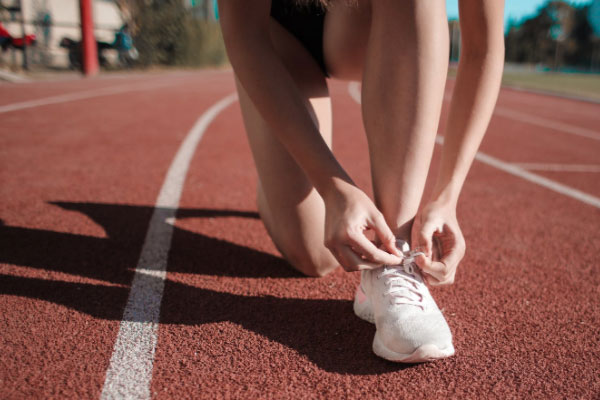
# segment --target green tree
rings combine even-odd
[[[549,1],[539,9],[537,15],[524,21],[519,26],[512,21],[505,37],[507,61],[521,63],[539,63],[556,68],[564,65],[583,66],[589,65],[592,51],[591,36],[591,30],[587,18],[588,6],[576,8],[562,1]]]

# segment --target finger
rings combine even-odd
[[[384,248],[394,255],[398,257],[403,257],[402,254],[396,245],[396,240],[395,236],[392,231],[387,224],[382,214],[378,214],[373,220],[369,227],[373,229],[381,242]]]
[[[441,262],[432,260],[431,258],[421,254],[416,257],[415,260],[416,263],[422,271],[431,274],[436,274],[443,272],[445,265]]]
[[[379,267],[380,266],[376,264],[363,259],[353,251],[350,247],[341,245],[343,246],[338,247],[335,255],[338,260],[344,269],[349,272],[361,270],[372,269]]]
[[[432,278],[427,283],[431,286],[445,286],[450,285],[454,283],[454,273],[453,273],[449,276],[448,276],[441,280],[430,276]]]
[[[426,283],[431,286],[436,286],[449,285],[454,283],[454,278],[456,269],[450,269],[444,262],[438,261],[434,261],[422,255],[415,258],[416,264],[421,268],[423,277]]]
[[[427,285],[432,286],[438,286],[439,284],[439,280],[438,280],[434,277],[426,273],[423,273],[423,278]]]
[[[441,260],[449,269],[456,269],[464,256],[465,251],[464,246],[461,242],[455,242],[453,246],[448,250],[444,249],[444,254]]]
[[[426,282],[427,282],[427,285],[434,287],[442,286],[442,282],[431,276],[429,276]]]
[[[432,249],[433,245],[432,242],[433,234],[437,231],[437,226],[431,222],[427,222],[422,225],[418,233],[417,237],[419,241],[419,246],[428,258],[432,258]]]
[[[417,265],[421,270],[426,283],[432,286],[436,286],[439,285],[440,281],[444,277],[446,272],[444,264],[440,262],[434,261],[422,255],[415,257],[415,261]]]
[[[417,265],[420,269],[424,271],[428,269],[429,269],[431,262],[432,261],[423,254],[419,254],[421,255],[416,256],[414,260]]]
[[[428,262],[425,266],[421,268],[423,272],[433,277],[438,281],[442,281],[446,278],[448,270],[446,265],[442,262],[438,261],[428,260]]]
[[[365,256],[370,262],[380,265],[386,264],[389,265],[397,265],[402,262],[402,258],[378,248],[361,233],[350,234],[348,238],[355,251]]]
[[[441,280],[431,275],[424,273],[423,274],[423,278],[427,285],[432,286],[445,286],[450,285],[454,283],[454,274],[450,274],[452,275],[445,278]]]

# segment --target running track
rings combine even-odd
[[[352,315],[351,298],[360,276],[339,271],[320,279],[305,278],[292,271],[276,252],[258,218],[254,201],[255,172],[243,130],[231,71],[140,75],[0,86],[0,398],[382,398],[600,398],[600,340],[600,105],[503,89],[494,118],[466,184],[457,212],[469,246],[453,287],[433,291],[453,330],[457,356],[436,363],[402,366],[376,358],[369,349],[375,328]],[[335,152],[360,186],[369,188],[368,164],[355,87],[333,81]]]

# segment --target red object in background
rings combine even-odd
[[[11,37],[10,33],[5,29],[1,22],[0,23],[0,37]]]
[[[85,75],[92,76],[98,73],[99,68],[97,52],[97,46],[94,34],[94,30],[92,8],[92,0],[80,0],[81,29],[82,31],[82,51],[83,71]]]
[[[34,34],[29,34],[24,37],[26,38],[12,38],[12,45],[17,48],[22,49],[24,43],[27,47],[33,45],[36,41],[36,35]]]
[[[4,26],[0,22],[0,45],[3,51],[7,50],[10,46],[17,49],[22,50],[27,46],[35,45],[36,41],[36,34],[29,34],[24,37],[14,37],[6,30]]]

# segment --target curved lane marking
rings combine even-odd
[[[564,195],[575,199],[600,209],[600,198],[594,196],[533,173],[526,170],[516,165],[511,164],[481,152],[476,152],[475,159],[485,164],[518,177]],[[360,84],[357,82],[351,82],[348,86],[348,91],[350,95],[359,105],[361,101],[360,92]],[[436,140],[436,144],[443,144],[443,137],[437,135]]]
[[[513,110],[501,106],[497,106],[494,112],[495,115],[531,125],[536,125],[543,128],[554,130],[595,140],[600,140],[600,134],[593,130],[580,127],[558,121],[552,120]]]
[[[174,226],[168,222],[174,220],[190,163],[198,144],[207,128],[217,115],[237,99],[237,94],[231,94],[213,105],[199,118],[182,143],[168,171],[160,192],[158,196],[132,282],[129,296],[124,312],[103,387],[101,399],[149,399],[154,357],[158,336],[160,309],[166,275],[168,257]]]

